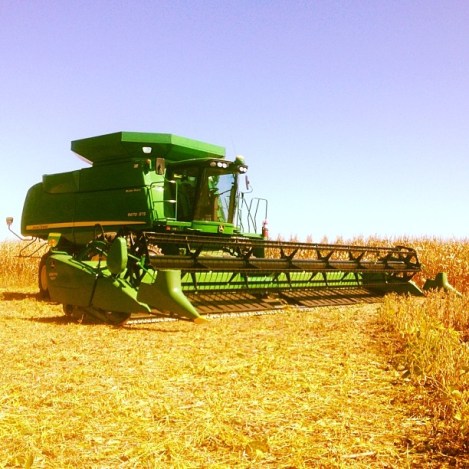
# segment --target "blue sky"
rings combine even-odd
[[[34,1],[0,0],[0,155],[2,163],[0,191],[0,216],[12,215],[19,230],[22,205],[27,189],[45,174],[73,170],[85,166],[70,150],[70,140],[124,130],[171,133],[226,146],[228,157],[244,154],[255,195],[269,199],[269,227],[274,236],[320,239],[359,236],[427,236],[467,238],[469,234],[469,1],[242,1]]]

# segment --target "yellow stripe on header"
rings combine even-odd
[[[139,225],[147,223],[143,221],[83,221],[81,222],[73,222],[53,223],[49,224],[27,225],[25,230],[44,230],[62,228],[92,227],[97,225],[106,226]]]

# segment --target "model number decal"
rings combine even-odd
[[[145,217],[147,214],[146,210],[141,212],[130,212],[126,215],[129,217]]]

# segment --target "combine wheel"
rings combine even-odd
[[[95,324],[103,323],[118,326],[123,325],[130,317],[130,313],[120,312],[112,312],[106,311],[92,307],[81,307],[73,305],[63,305],[63,310],[65,315],[72,320],[80,323]]]
[[[85,310],[73,305],[64,304],[63,307],[63,311],[65,315],[66,316],[70,319],[74,321],[81,322],[84,320],[86,314]]]
[[[42,299],[46,300],[50,299],[50,296],[48,286],[48,280],[47,276],[46,263],[50,253],[45,253],[42,257],[39,264],[38,276],[38,280],[39,294]]]
[[[125,324],[131,315],[130,313],[122,312],[104,311],[106,310],[99,309],[92,307],[88,307],[90,308],[86,308],[86,312],[85,321],[93,323],[101,323],[108,324],[116,326],[121,326]]]

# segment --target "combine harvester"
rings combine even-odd
[[[169,134],[119,132],[72,142],[71,149],[90,163],[91,167],[70,172],[47,175],[28,191],[22,215],[21,230],[23,235],[48,241],[50,248],[39,263],[39,286],[42,296],[63,305],[65,314],[77,320],[97,321],[113,324],[148,322],[165,316],[204,322],[204,316],[223,313],[269,311],[289,305],[312,306],[371,301],[389,292],[423,295],[421,290],[410,280],[421,268],[415,250],[408,247],[380,247],[274,241],[268,239],[266,227],[267,200],[257,198],[247,200],[246,195],[250,190],[248,182],[240,188],[247,167],[241,156],[231,161],[225,160],[225,148]]]

